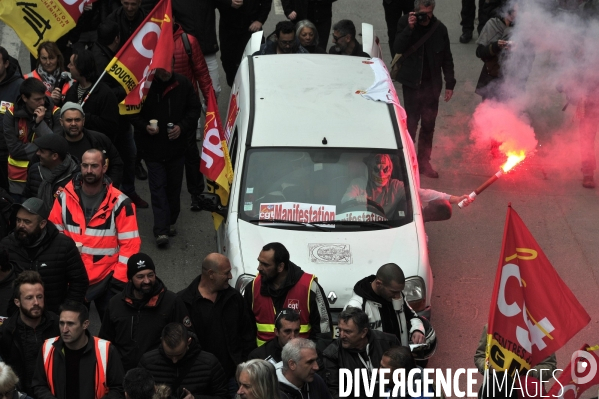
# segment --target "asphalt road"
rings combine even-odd
[[[564,368],[573,352],[584,343],[599,344],[598,324],[599,223],[598,191],[582,187],[575,125],[571,124],[573,108],[561,113],[563,100],[548,83],[542,101],[531,101],[527,111],[539,141],[537,153],[478,197],[474,204],[464,210],[455,209],[452,220],[427,224],[431,265],[435,276],[432,322],[436,330],[439,344],[436,354],[429,363],[430,367],[455,369],[473,367],[473,355],[489,312],[490,298],[497,266],[508,202],[517,211],[559,274],[591,316],[591,322],[557,353],[558,367]],[[497,171],[503,160],[493,158],[486,152],[475,149],[470,139],[469,121],[481,99],[473,92],[482,64],[475,56],[475,43],[461,44],[457,41],[461,31],[459,23],[460,1],[438,1],[435,13],[448,27],[455,64],[457,84],[452,101],[440,105],[432,162],[441,175],[439,179],[422,178],[421,186],[456,194],[467,194]],[[171,290],[177,291],[187,286],[199,272],[203,256],[216,249],[211,216],[207,212],[194,213],[189,210],[190,196],[186,192],[182,196],[182,211],[178,224],[179,235],[172,239],[168,250],[156,249],[152,235],[152,209],[138,210],[142,250],[153,258],[157,266],[157,273]],[[380,39],[386,62],[390,61],[385,24],[381,1],[339,0],[334,7],[334,21],[345,18],[373,24]],[[543,85],[543,76],[538,73],[538,66],[549,61],[540,53],[535,62],[528,84]],[[221,69],[223,91],[220,97],[220,115],[226,115],[229,92]],[[272,32],[277,21],[284,19],[273,10],[264,29],[268,33]],[[148,182],[137,181],[137,192],[149,202]],[[1,39],[2,45],[19,45],[4,28]],[[26,50],[20,47],[19,58],[22,65],[29,65]],[[588,391],[583,397],[596,396],[596,388]],[[566,314],[559,303],[550,304]],[[352,286],[356,281],[347,281]]]

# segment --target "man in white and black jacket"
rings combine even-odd
[[[425,330],[422,322],[408,304],[402,292],[405,286],[405,275],[399,266],[393,263],[388,263],[379,268],[376,275],[372,275],[363,279],[356,283],[352,296],[345,308],[350,307],[356,307],[364,310],[368,317],[370,329],[381,331],[397,336],[403,346],[407,346],[411,343],[425,343]]]

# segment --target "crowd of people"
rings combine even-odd
[[[196,132],[202,109],[202,98],[221,91],[216,54],[219,50],[227,82],[231,87],[245,47],[252,33],[262,29],[271,9],[272,0],[191,1],[173,0],[174,30],[173,70],[158,69],[140,112],[132,116],[120,115],[118,106],[127,93],[111,76],[100,77],[106,66],[158,1],[154,0],[100,0],[88,5],[76,28],[57,42],[41,42],[32,58],[31,72],[24,75],[18,61],[0,46],[0,94],[2,118],[0,140],[0,312],[0,396],[15,398],[184,398],[201,397],[259,399],[339,397],[339,369],[417,369],[435,349],[436,341],[431,324],[411,310],[404,295],[405,277],[399,265],[387,264],[355,284],[353,297],[339,316],[339,337],[334,340],[329,304],[315,276],[301,270],[281,243],[266,244],[258,255],[258,277],[240,293],[229,285],[231,266],[227,257],[213,252],[202,261],[200,274],[182,292],[170,292],[157,275],[157,265],[141,250],[136,211],[151,206],[136,193],[135,180],[149,180],[155,244],[166,249],[176,235],[184,173],[193,211],[203,210],[200,195],[204,190]],[[439,175],[430,162],[439,98],[450,101],[456,82],[447,28],[434,14],[435,0],[383,0],[390,47],[399,64],[396,79],[402,86],[408,129],[417,146],[420,172],[433,179]],[[281,0],[287,21],[281,21],[256,54],[324,53],[332,29],[331,54],[368,57],[359,41],[354,23],[345,19],[332,24],[332,1]],[[483,99],[506,100],[500,88],[502,63],[509,52],[511,27],[517,16],[517,8],[501,9],[501,2],[486,1],[475,54],[484,61],[477,90]],[[379,155],[368,164],[379,185],[357,182],[348,190],[347,199],[363,200],[386,192],[389,208],[402,194],[393,186],[391,160]],[[464,0],[461,43],[470,42],[474,26],[472,6]],[[594,187],[595,156],[585,151],[583,186]],[[97,338],[89,333],[89,307],[93,301],[102,321]],[[465,198],[421,189],[420,195],[456,203]],[[423,353],[414,355],[407,346],[419,344]],[[546,368],[555,369],[555,358],[547,360]],[[216,37],[216,9],[221,17]]]

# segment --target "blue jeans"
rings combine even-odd
[[[148,172],[148,179],[151,196],[151,202],[154,219],[154,224],[153,231],[155,238],[159,235],[168,235],[170,225],[175,224],[180,212],[180,197],[183,178],[185,159],[184,155],[170,160],[158,161],[146,161]]]

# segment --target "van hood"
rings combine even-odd
[[[247,274],[256,275],[257,257],[262,247],[269,242],[280,242],[289,250],[291,260],[304,271],[315,275],[328,298],[336,298],[333,303],[330,299],[329,304],[332,309],[344,307],[351,297],[354,285],[365,277],[376,273],[379,267],[387,263],[397,263],[402,269],[406,277],[419,275],[424,278],[426,271],[420,269],[419,246],[423,244],[418,241],[416,226],[414,222],[395,228],[354,232],[332,230],[324,232],[316,230],[298,231],[257,225],[238,219],[238,232],[240,240],[242,263],[238,274]]]

